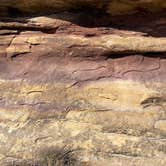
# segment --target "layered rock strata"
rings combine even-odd
[[[99,1],[95,0],[79,1],[70,1],[54,0],[49,2],[14,0],[1,1],[0,7],[1,11],[0,28],[0,166],[15,165],[21,166],[28,165],[48,166],[61,165],[77,165],[134,166],[166,166],[166,160],[166,46],[166,15],[164,11],[166,5],[164,1],[150,1],[140,0],[135,2],[128,0]],[[93,12],[88,14],[85,9],[93,8]],[[22,12],[24,17],[20,17]],[[11,17],[13,13],[17,14]]]

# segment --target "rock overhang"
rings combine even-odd
[[[139,0],[135,1],[131,0],[76,0],[53,0],[49,1],[33,0],[2,0],[0,6],[1,11],[0,15],[3,16],[15,16],[22,15],[39,14],[37,15],[43,14],[54,13],[58,12],[71,11],[71,10],[76,11],[81,10],[86,11],[90,13],[93,11],[106,13],[112,15],[132,14],[141,11],[148,12],[152,12],[161,11],[166,9],[166,2],[162,0]]]

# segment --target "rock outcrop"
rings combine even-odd
[[[76,0],[53,0],[49,1],[33,0],[1,0],[0,7],[0,120],[0,166],[7,166],[59,166],[63,165],[90,166],[166,166],[166,29],[166,3],[162,0],[139,0],[135,1],[129,0]]]

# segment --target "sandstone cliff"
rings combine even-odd
[[[166,2],[162,0],[58,0],[43,1],[39,0],[1,0],[0,7],[0,166],[59,166],[63,165],[82,166],[166,166],[166,28]]]

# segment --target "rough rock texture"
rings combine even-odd
[[[33,0],[1,0],[0,7],[0,104],[0,166],[59,166],[63,165],[84,166],[166,166],[166,28],[166,15],[165,11],[166,3],[162,0],[111,0],[76,0],[55,0],[49,1]]]

